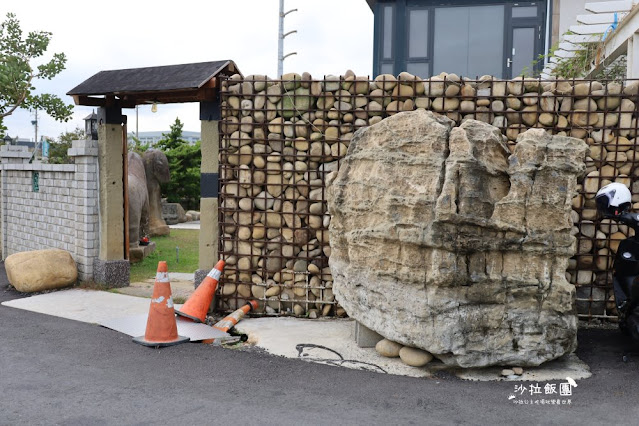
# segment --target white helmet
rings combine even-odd
[[[605,216],[618,216],[629,210],[631,206],[631,194],[628,188],[624,184],[618,183],[612,183],[605,186],[598,191],[595,198],[598,212]]]

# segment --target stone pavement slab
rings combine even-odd
[[[131,336],[137,336],[144,335],[150,304],[150,299],[101,291],[76,289],[72,289],[38,295],[4,302],[1,305],[83,322],[102,325]],[[178,334],[190,337],[192,341],[228,337],[228,333],[221,333],[217,330],[204,324],[195,324],[189,321],[177,321]],[[175,305],[176,310],[182,305]]]

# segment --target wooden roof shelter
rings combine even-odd
[[[76,105],[100,107],[108,107],[115,106],[123,108],[133,108],[139,104],[160,103],[209,102],[216,100],[217,84],[217,77],[230,76],[239,72],[234,62],[230,60],[208,62],[104,71],[97,73],[71,90],[66,94],[73,97]]]

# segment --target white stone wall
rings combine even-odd
[[[66,250],[71,253],[78,267],[79,280],[84,281],[93,280],[93,260],[98,256],[99,244],[98,221],[98,141],[74,141],[68,155],[76,160],[74,164],[28,164],[31,154],[27,152],[25,147],[2,146],[0,150],[2,180],[0,186],[2,193],[1,203],[2,249],[3,259],[16,252],[55,248]],[[32,180],[34,172],[39,172],[39,191],[34,193]]]
[[[589,0],[561,0],[559,3],[559,34],[560,36],[569,30],[569,27],[577,24],[577,15],[589,14],[585,9],[585,4],[591,1]]]

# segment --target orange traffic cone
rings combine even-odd
[[[237,324],[248,312],[252,310],[257,309],[258,305],[257,301],[253,300],[242,307],[238,309],[215,324],[213,327],[222,331],[227,332]]]
[[[167,262],[163,261],[159,261],[155,283],[149,311],[145,335],[133,339],[134,342],[147,346],[160,347],[175,345],[190,341],[188,337],[179,336],[177,332],[177,326],[168,272]]]
[[[220,277],[225,265],[224,260],[219,260],[215,266],[185,303],[180,310],[175,312],[179,315],[201,323],[205,322],[207,313],[216,290]]]

